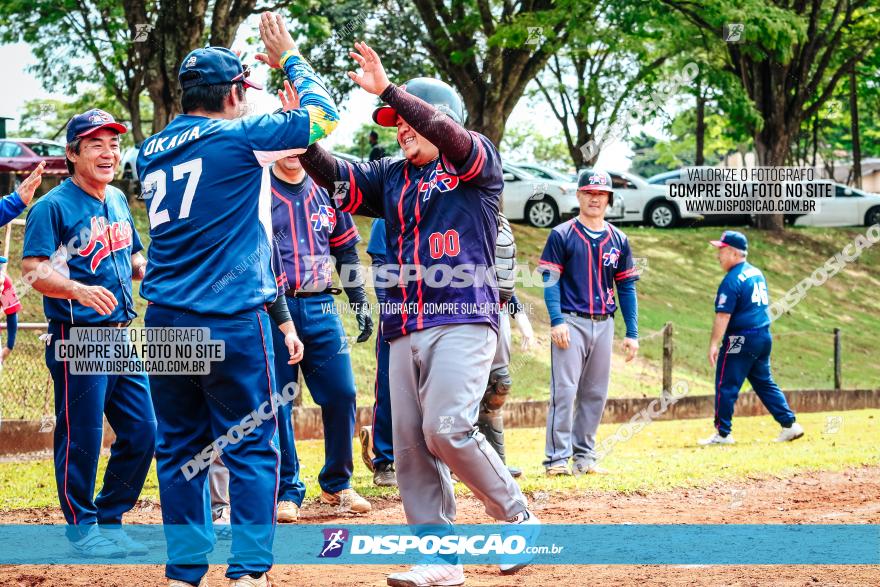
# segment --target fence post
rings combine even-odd
[[[673,350],[673,326],[672,322],[667,322],[663,329],[663,373],[662,378],[663,394],[667,395],[671,394],[672,384]]]
[[[841,340],[840,335],[841,331],[840,328],[834,328],[833,332],[834,334],[834,389],[838,391],[842,389],[841,364]]]

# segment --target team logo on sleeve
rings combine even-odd
[[[425,202],[430,198],[431,194],[435,188],[442,193],[453,190],[459,185],[459,178],[446,172],[441,163],[439,161],[436,167],[427,178],[420,179],[418,191],[423,202]]]
[[[323,228],[327,228],[329,232],[333,231],[336,225],[336,211],[332,206],[326,205],[318,205],[318,211],[311,214],[310,219],[311,222],[315,231],[319,231]]]
[[[727,298],[726,294],[722,293],[718,294],[717,305],[720,308],[724,306],[727,300]]]
[[[617,269],[618,265],[620,256],[620,250],[613,246],[610,251],[603,253],[603,262],[604,266],[612,266]]]
[[[123,250],[132,246],[133,229],[129,221],[118,221],[108,225],[106,217],[91,217],[90,239],[86,246],[77,252],[82,257],[92,256],[90,263],[91,272],[95,273],[103,260],[109,257],[111,253]]]

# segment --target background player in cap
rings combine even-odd
[[[382,126],[397,126],[397,138],[406,158],[354,164],[334,159],[328,152],[314,144],[302,158],[310,175],[319,183],[334,190],[335,202],[344,211],[386,219],[386,253],[401,270],[386,292],[387,312],[382,313],[382,334],[390,343],[390,372],[394,454],[398,483],[408,524],[447,528],[455,521],[455,502],[450,468],[484,504],[488,515],[498,520],[534,524],[538,521],[528,510],[525,498],[499,457],[474,426],[497,342],[498,293],[487,281],[462,287],[430,285],[421,271],[438,275],[432,268],[491,268],[494,264],[499,199],[503,186],[500,158],[494,145],[486,137],[464,129],[461,99],[442,81],[425,78],[410,80],[404,89],[389,82],[376,52],[361,42],[351,54],[362,68],[362,74],[348,73],[359,86],[388,103],[374,112],[374,120]],[[463,568],[455,560],[440,559],[436,564],[418,565],[408,572],[389,575],[389,586],[456,585],[464,582]],[[459,310],[426,312],[425,308],[445,303]],[[516,572],[525,562],[502,564],[502,572]]]
[[[104,111],[94,109],[73,117],[68,124],[66,155],[71,176],[36,202],[28,214],[24,237],[22,273],[37,276],[32,287],[44,295],[44,308],[52,343],[70,339],[71,329],[92,326],[127,326],[136,315],[132,291],[132,279],[142,279],[146,262],[140,252],[143,248],[124,194],[111,185],[120,161],[119,135],[127,130]],[[135,505],[153,458],[156,424],[145,372],[119,375],[71,373],[68,361],[56,360],[55,343],[46,347],[46,362],[54,383],[56,424],[54,436],[55,473],[60,503],[75,550],[86,556],[114,557],[148,552],[145,546],[131,541],[118,526],[124,514]],[[94,496],[105,414],[116,435],[100,493]],[[98,530],[98,524],[117,526]]]
[[[772,337],[769,331],[770,321],[768,312],[769,298],[766,280],[761,270],[747,262],[748,243],[744,234],[736,231],[725,231],[719,240],[710,241],[717,249],[719,263],[726,274],[719,287],[715,301],[715,316],[708,352],[709,361],[716,369],[715,388],[715,434],[698,442],[702,445],[730,444],[734,442],[731,431],[734,406],[743,382],[747,379],[764,405],[782,427],[776,442],[790,441],[800,438],[804,433],[781,390],[772,378],[770,367]]]
[[[545,301],[551,321],[551,389],[546,431],[546,457],[543,463],[549,476],[606,472],[598,466],[595,448],[596,434],[607,399],[614,331],[614,315],[618,307],[614,294],[615,287],[627,332],[621,346],[630,362],[638,352],[637,302],[635,284],[639,276],[626,234],[604,220],[605,211],[613,199],[612,182],[609,173],[587,169],[581,172],[578,181],[579,216],[554,228],[550,233],[538,266],[544,273]],[[571,473],[567,467],[571,458]]]
[[[198,377],[176,376],[153,377],[152,392],[158,420],[157,466],[164,524],[188,527],[190,540],[168,540],[169,561],[165,572],[172,585],[200,584],[208,569],[206,554],[214,544],[206,488],[207,466],[185,478],[185,464],[250,414],[273,402],[274,383],[272,325],[264,306],[277,297],[276,277],[271,267],[272,248],[271,203],[269,164],[287,155],[295,154],[334,130],[338,117],[332,98],[307,62],[300,56],[280,16],[264,12],[258,27],[267,52],[257,59],[282,70],[299,93],[302,107],[291,111],[243,118],[249,72],[234,53],[220,46],[197,49],[185,58],[179,69],[183,111],[162,132],[145,140],[136,163],[150,219],[149,268],[140,293],[151,302],[144,318],[148,327],[209,327],[212,339],[225,342],[225,361],[212,363],[210,374]],[[273,417],[223,450],[223,461],[230,471],[232,557],[226,574],[236,586],[265,586],[272,558],[280,454],[276,445],[277,419]]]
[[[291,365],[282,360],[283,342],[279,332],[275,337],[277,388],[297,381],[300,369],[313,399],[321,408],[324,433],[325,461],[318,478],[322,491],[320,500],[348,513],[367,513],[372,506],[352,488],[353,461],[352,438],[355,434],[356,392],[350,357],[350,347],[339,315],[327,308],[335,308],[332,292],[340,293],[331,280],[334,266],[343,281],[343,286],[359,326],[358,343],[368,341],[373,329],[356,247],[360,237],[351,215],[334,209],[328,192],[309,178],[297,156],[286,156],[271,167],[272,223],[283,269],[288,285],[284,296],[295,325],[306,346],[301,364]],[[307,490],[300,476],[292,423],[292,404],[279,406],[279,416],[283,420],[279,432],[281,454],[281,484],[279,490],[278,521],[295,522]],[[286,111],[300,106],[290,84],[285,82],[285,91],[279,92]]]

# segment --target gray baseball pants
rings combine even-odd
[[[508,520],[527,509],[526,499],[495,451],[489,446],[475,425],[497,344],[496,332],[487,324],[454,324],[430,328],[397,338],[390,343],[390,378],[395,468],[408,524],[450,525],[455,521],[456,507],[450,470],[484,503],[487,514],[499,521]]]
[[[570,457],[576,463],[590,463],[596,460],[595,446],[597,430],[602,417],[608,392],[614,325],[613,318],[598,322],[590,319],[566,314],[565,319],[569,327],[570,339],[569,348],[563,349],[551,344],[551,388],[546,430],[546,441],[544,467],[567,466]]]

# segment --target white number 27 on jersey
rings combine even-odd
[[[769,301],[768,294],[765,282],[761,281],[755,283],[752,294],[751,299],[752,302],[758,305],[768,305]]]
[[[165,171],[160,169],[152,172],[143,178],[145,192],[148,188],[152,193],[151,201],[149,207],[149,217],[151,229],[171,220],[167,209],[159,211],[159,207],[166,194],[167,187]],[[202,158],[197,158],[172,167],[172,181],[178,181],[188,175],[181,203],[179,218],[189,218],[192,202],[202,170]]]

